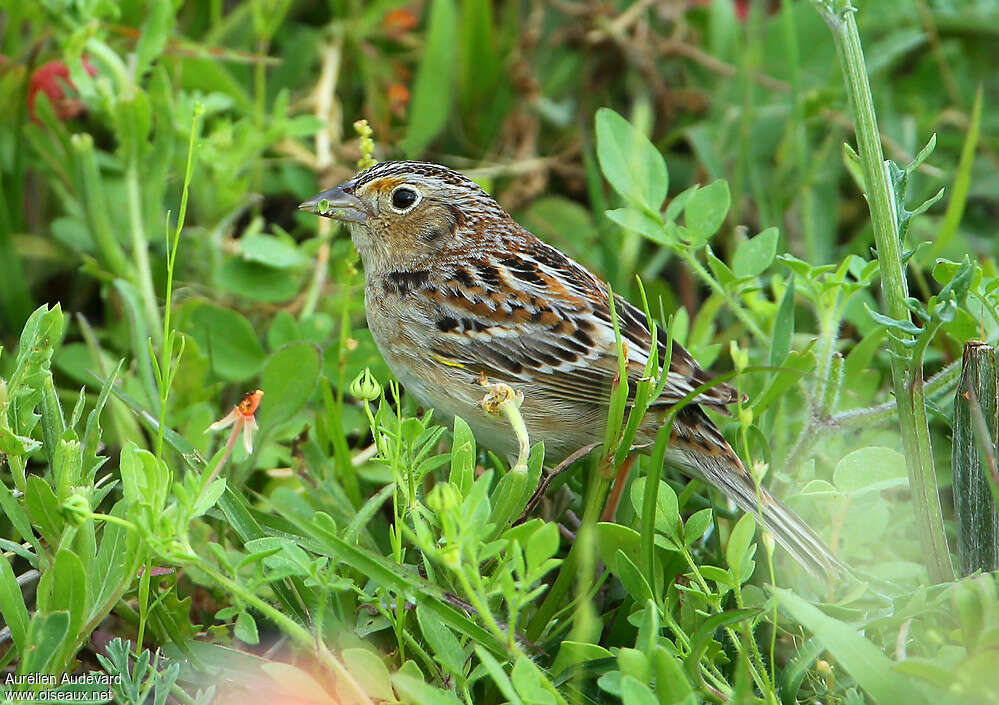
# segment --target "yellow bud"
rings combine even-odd
[[[91,509],[89,501],[86,497],[81,494],[75,493],[64,501],[60,509],[60,513],[67,522],[74,526],[80,526],[91,517]]]
[[[730,343],[730,355],[736,370],[741,371],[748,366],[749,358],[748,351],[740,349],[738,343],[733,339]]]
[[[450,482],[440,482],[435,485],[428,494],[426,500],[427,506],[436,514],[441,514],[451,512],[461,505],[461,498],[457,489]]]

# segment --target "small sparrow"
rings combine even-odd
[[[558,461],[603,437],[611,387],[619,367],[607,286],[588,270],[525,230],[473,181],[448,168],[432,163],[400,161],[379,163],[341,185],[300,204],[300,209],[347,223],[365,271],[365,305],[369,330],[392,372],[414,397],[449,420],[461,416],[482,444],[500,454],[516,455],[517,441],[505,421],[484,412],[482,378],[507,384],[524,395],[521,411],[532,441],[544,441],[547,461]],[[724,437],[700,407],[726,413],[725,406],[739,400],[736,388],[721,382],[699,394],[675,416],[666,461],[683,472],[715,486],[744,511],[756,514],[776,539],[800,564],[817,575],[835,575],[843,565],[806,523],[754,481]],[[636,445],[650,445],[671,406],[710,379],[683,348],[673,343],[666,387],[648,411],[636,437]],[[644,313],[615,294],[615,309],[626,351],[631,390],[644,373],[653,344],[665,359],[667,339],[661,330],[654,341]]]

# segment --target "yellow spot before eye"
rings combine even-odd
[[[368,189],[376,192],[389,192],[399,185],[405,183],[405,180],[397,177],[387,176],[372,181],[368,187]]]

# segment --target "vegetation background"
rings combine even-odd
[[[17,0],[0,5],[0,543],[0,663],[13,675],[101,672],[122,676],[112,693],[117,702],[504,703],[999,703],[995,509],[982,467],[995,466],[995,355],[980,347],[957,395],[963,345],[999,332],[999,117],[999,1],[866,2],[686,0],[173,1]],[[814,525],[858,572],[828,586],[804,574],[713,492],[642,458],[613,525],[594,521],[637,414],[615,393],[605,445],[556,481],[531,519],[512,527],[542,473],[543,449],[535,446],[512,467],[479,449],[463,424],[447,432],[396,388],[365,327],[360,266],[345,231],[296,209],[298,202],[349,177],[372,149],[376,159],[424,158],[466,171],[533,232],[598,272],[715,372],[728,373],[749,399],[719,422],[752,470]],[[98,694],[107,685],[61,685]]]

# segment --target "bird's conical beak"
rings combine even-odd
[[[352,193],[353,183],[349,182],[340,186],[323,192],[299,204],[298,209],[321,216],[352,223],[363,223],[369,215],[369,209],[363,201]]]

